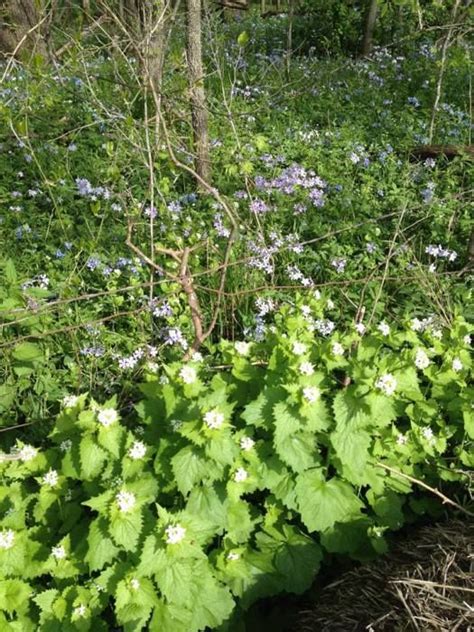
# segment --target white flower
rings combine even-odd
[[[295,355],[299,356],[304,354],[307,350],[307,345],[304,344],[299,342],[295,342],[293,345],[292,350]]]
[[[249,351],[250,351],[251,345],[249,342],[242,341],[238,341],[236,342],[235,343],[235,348],[238,354],[244,356],[248,355]]]
[[[311,310],[310,306],[306,305],[302,305],[301,307],[301,311],[303,315],[303,316],[308,317],[311,315]]]
[[[71,408],[75,407],[78,403],[79,401],[79,397],[74,395],[68,395],[68,396],[63,397],[62,404],[64,408]]]
[[[394,376],[388,373],[380,377],[375,384],[376,388],[380,389],[382,392],[388,396],[392,396],[395,391],[397,386],[397,382]]]
[[[416,353],[415,359],[415,363],[416,367],[420,369],[424,369],[428,367],[430,363],[430,359],[428,357],[426,353],[423,349],[418,349]]]
[[[198,363],[203,361],[203,356],[200,352],[196,351],[192,354],[192,361]]]
[[[366,330],[366,326],[362,323],[356,323],[355,326],[355,330],[361,335],[363,335],[364,334]]]
[[[62,452],[66,452],[71,449],[72,445],[72,441],[68,439],[61,442],[59,447]]]
[[[313,374],[314,373],[314,369],[313,365],[309,362],[302,362],[299,367],[299,370],[302,375],[306,375],[309,376]]]
[[[182,380],[185,384],[191,384],[195,382],[197,378],[197,374],[196,370],[192,367],[188,366],[184,366],[180,371],[179,375]]]
[[[442,337],[442,332],[441,330],[437,328],[433,328],[431,332],[431,334],[434,338],[439,339],[443,338]]]
[[[384,321],[383,321],[378,325],[377,329],[385,336],[388,336],[390,332],[390,326]]]
[[[129,450],[128,455],[131,459],[136,460],[142,459],[146,455],[147,446],[143,442],[139,441],[135,441]]]
[[[33,459],[37,456],[38,452],[38,450],[32,446],[27,444],[25,444],[20,450],[18,454],[19,457],[21,461],[26,462],[27,462]]]
[[[321,294],[319,290],[317,289],[315,289],[313,293],[313,295],[316,300],[320,300],[321,298]]]
[[[54,547],[52,547],[51,553],[54,558],[60,560],[65,558],[66,556],[66,552],[65,548],[61,545]]]
[[[339,343],[337,342],[333,343],[333,344],[331,349],[334,356],[340,356],[344,355],[345,349],[344,351],[344,347]]]
[[[186,533],[186,529],[179,524],[171,525],[167,527],[165,531],[166,536],[166,544],[176,544],[180,542],[184,539]]]
[[[408,439],[406,435],[400,434],[399,434],[397,438],[397,444],[400,445],[404,445],[407,443]]]
[[[417,332],[419,331],[423,331],[424,327],[424,325],[422,321],[417,318],[413,318],[412,321],[411,326],[412,330]]]
[[[309,403],[313,403],[319,399],[321,395],[320,389],[314,386],[303,387],[303,396]]]
[[[327,308],[329,309],[333,309],[335,306],[334,302],[330,299],[328,299],[327,302]]]
[[[56,470],[50,469],[44,476],[42,480],[44,484],[49,486],[54,487],[57,485],[59,477],[58,473]]]
[[[227,559],[231,561],[235,561],[239,559],[240,559],[240,554],[233,552],[229,552],[227,556]]]
[[[235,482],[244,482],[248,477],[248,472],[243,468],[238,468],[233,477]]]
[[[458,357],[457,357],[453,359],[452,364],[452,370],[456,372],[460,371],[463,369],[463,365],[461,361]]]
[[[463,343],[468,346],[472,345],[471,344],[471,335],[468,334],[463,337]]]
[[[248,437],[242,437],[240,441],[240,446],[242,450],[247,451],[251,450],[254,446],[255,442],[252,438]]]
[[[134,578],[132,578],[130,582],[131,588],[136,591],[137,590],[140,588],[140,583],[138,579]]]
[[[210,429],[219,429],[223,425],[224,421],[224,414],[215,409],[207,412],[204,416],[204,420],[207,425]]]
[[[84,617],[86,614],[87,609],[85,605],[81,604],[73,609],[73,617]]]
[[[146,370],[147,370],[152,373],[158,372],[159,366],[156,362],[150,361],[148,361],[145,366]]]
[[[431,263],[428,268],[428,270],[431,274],[432,273],[436,272],[436,265],[433,263]]]
[[[112,408],[106,408],[108,409],[103,409],[99,411],[98,415],[98,419],[99,423],[105,427],[109,427],[118,420],[118,414],[116,410]]]
[[[122,490],[116,496],[117,504],[121,512],[125,513],[131,510],[135,506],[136,502],[136,498],[133,493]]]
[[[15,534],[13,530],[9,529],[8,530],[0,532],[0,549],[9,549],[13,546],[15,538]]]
[[[429,427],[425,427],[427,428],[423,428],[422,433],[423,436],[427,441],[432,442],[434,438],[434,435],[432,429]]]

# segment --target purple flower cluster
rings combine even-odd
[[[80,351],[81,355],[89,357],[94,357],[98,358],[104,356],[105,352],[105,348],[102,346],[85,346],[87,347],[83,347]]]
[[[163,301],[155,298],[150,301],[149,306],[152,312],[153,316],[160,318],[169,318],[173,316],[173,310],[167,301]]]
[[[444,248],[440,245],[435,246],[431,244],[425,248],[425,253],[435,258],[447,259],[448,261],[453,262],[455,261],[458,255],[456,251]]]
[[[86,197],[94,201],[95,201],[101,198],[105,200],[109,200],[111,195],[109,190],[105,187],[100,186],[98,187],[93,187],[89,181],[85,178],[76,178],[75,182],[78,194],[82,197]]]
[[[169,328],[163,331],[162,334],[165,344],[170,346],[174,346],[179,345],[185,351],[189,346],[180,329],[176,327],[174,328]]]

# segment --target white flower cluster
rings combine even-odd
[[[136,460],[142,459],[146,455],[147,446],[143,442],[139,441],[135,441],[128,451],[128,455],[131,459]]]
[[[42,480],[43,484],[51,487],[55,487],[57,485],[59,478],[58,472],[56,470],[50,469],[44,476]]]
[[[428,329],[434,324],[434,319],[433,315],[428,317],[421,320],[417,318],[413,318],[411,322],[411,330],[422,333]]]
[[[9,549],[13,546],[15,538],[15,534],[13,530],[9,529],[8,529],[1,532],[0,533],[0,549],[5,549],[3,550]]]
[[[314,386],[303,387],[303,395],[304,399],[310,403],[314,403],[315,402],[320,398],[321,394],[320,389]]]
[[[461,361],[458,357],[455,357],[452,362],[452,370],[456,372],[458,372],[462,370],[463,369],[463,365]]]
[[[71,408],[75,407],[78,403],[79,401],[79,397],[74,395],[68,395],[68,396],[63,397],[62,404],[64,408]]]
[[[208,411],[204,416],[204,420],[207,426],[211,429],[220,429],[223,424],[225,419],[224,414],[220,412],[216,409],[212,410],[213,411]]]
[[[238,354],[243,356],[247,356],[250,351],[251,345],[251,343],[243,341],[239,341],[235,342],[235,348]]]
[[[340,356],[344,355],[345,351],[343,346],[339,343],[335,341],[332,345],[331,350],[333,355],[336,356]]]
[[[242,437],[240,440],[240,446],[243,451],[247,451],[251,450],[254,446],[255,442],[252,438],[248,437]]]
[[[309,376],[313,374],[314,372],[314,366],[309,362],[302,362],[299,367],[299,372],[303,375]]]
[[[385,395],[390,396],[395,392],[397,386],[397,382],[395,378],[392,374],[388,373],[383,375],[379,378],[375,384],[376,388],[382,391]]]
[[[191,384],[195,382],[197,378],[197,373],[195,369],[193,367],[189,366],[185,366],[180,369],[179,375],[182,380],[185,384]]]
[[[390,333],[390,326],[384,321],[382,321],[377,327],[377,328],[381,333],[384,336],[388,336]]]
[[[240,482],[244,482],[248,477],[248,472],[243,468],[238,468],[234,474],[234,481],[239,483]]]
[[[427,428],[423,428],[422,433],[423,436],[427,441],[432,442],[434,441],[434,435],[433,430],[429,427],[425,427]]]
[[[397,438],[397,444],[400,445],[404,445],[407,443],[408,439],[407,435],[399,434]]]
[[[366,330],[366,326],[362,323],[356,323],[354,327],[355,327],[356,332],[360,335],[362,335],[364,334]]]
[[[26,462],[30,461],[36,457],[38,453],[38,450],[34,447],[30,445],[26,444],[19,450],[18,455],[19,457],[22,462]]]
[[[426,353],[423,349],[418,349],[416,353],[415,360],[415,366],[421,370],[425,369],[429,366],[430,362],[430,360]]]
[[[167,527],[165,531],[166,537],[166,544],[177,544],[183,540],[186,534],[186,529],[179,524],[171,525]]]
[[[299,356],[305,354],[307,351],[307,347],[304,343],[296,342],[293,345],[292,350],[295,355]]]
[[[65,548],[61,545],[54,547],[52,547],[51,553],[54,558],[58,560],[64,559],[66,556],[66,552]]]
[[[99,411],[97,419],[101,425],[105,427],[109,427],[118,420],[118,414],[116,410],[112,408],[106,408],[108,409],[103,409]]]
[[[228,553],[227,558],[230,561],[235,561],[239,559],[240,559],[240,554],[231,551],[231,552]]]
[[[78,618],[85,617],[87,610],[86,606],[82,604],[81,604],[73,609],[73,616],[74,618]]]
[[[133,493],[122,490],[116,496],[117,504],[121,512],[126,513],[133,509],[136,503],[136,498]]]
[[[136,591],[137,590],[140,588],[140,583],[138,579],[134,578],[132,578],[130,582],[130,585],[132,589]]]

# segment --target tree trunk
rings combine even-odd
[[[363,39],[362,46],[362,56],[367,56],[371,53],[372,49],[373,39],[373,35],[377,18],[378,9],[378,5],[377,0],[368,0],[371,2],[368,6],[365,18]]]
[[[193,142],[195,158],[195,169],[198,175],[209,184],[211,174],[209,152],[208,127],[208,114],[206,106],[206,98],[204,86],[204,76],[202,56],[201,27],[201,0],[187,0],[187,58],[192,120]]]
[[[4,0],[3,5],[0,9],[0,53],[17,54],[26,49],[32,52],[36,52],[47,57],[47,48],[39,28],[40,18],[34,0]]]

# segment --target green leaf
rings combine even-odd
[[[9,580],[0,581],[0,609],[12,614],[15,611],[24,611],[28,609],[28,600],[33,591],[29,584],[17,579],[7,579]]]
[[[87,537],[88,551],[84,558],[91,571],[102,570],[106,564],[111,563],[114,559],[119,551],[109,536],[107,529],[107,524],[104,519],[100,518],[92,522],[89,528],[89,532]]]
[[[293,414],[285,403],[281,402],[274,406],[275,431],[273,444],[276,452],[283,462],[290,466],[296,472],[300,472],[316,465],[318,461],[318,454],[314,435],[308,432],[300,431],[301,423],[299,419]]]
[[[125,438],[125,430],[119,423],[115,423],[108,427],[100,427],[98,434],[98,443],[117,459],[120,458],[124,440]]]
[[[44,614],[49,615],[53,613],[52,608],[53,604],[60,592],[56,589],[50,589],[41,592],[34,597],[33,600],[39,607]]]
[[[109,529],[109,533],[116,544],[128,551],[132,551],[135,549],[142,530],[142,518],[140,510],[135,508],[128,512],[122,512],[113,508]]]
[[[6,280],[9,285],[14,285],[17,281],[17,274],[16,269],[14,263],[12,259],[8,259],[5,263],[4,268],[5,276]]]
[[[297,500],[302,519],[309,531],[323,531],[338,522],[350,521],[359,514],[363,504],[355,494],[349,484],[335,478],[328,481],[324,480],[322,469],[305,471],[297,477],[296,490]]]
[[[180,492],[185,496],[192,490],[194,486],[205,478],[207,473],[207,464],[202,450],[193,446],[188,446],[181,450],[172,458],[171,462],[173,473],[175,477],[177,486]]]
[[[240,33],[237,39],[239,46],[243,47],[248,43],[250,38],[249,37],[248,33],[245,31],[244,31]]]
[[[80,455],[81,471],[82,477],[86,480],[90,480],[98,476],[100,473],[106,460],[106,452],[98,446],[95,439],[89,435],[85,435],[80,442]]]
[[[367,482],[364,474],[369,456],[368,449],[372,441],[370,434],[366,431],[360,429],[356,430],[352,428],[352,422],[349,422],[345,427],[339,428],[331,434],[330,440],[336,454],[336,456],[341,465],[341,473],[345,479],[354,484],[361,485]]]
[[[322,557],[322,550],[312,539],[297,531],[295,527],[284,525],[280,534],[275,529],[270,533],[259,533],[256,538],[260,548],[265,551],[266,547],[274,553],[273,564],[282,577],[282,589],[291,593],[301,594],[309,588],[319,568]]]
[[[228,501],[226,508],[226,520],[224,524],[225,528],[230,539],[235,542],[246,542],[253,530],[254,523],[251,517],[249,504],[245,501],[239,500],[235,502]]]
[[[32,362],[37,361],[43,358],[43,352],[41,348],[38,344],[30,342],[25,341],[17,345],[14,349],[12,354],[15,359],[22,362]]]

